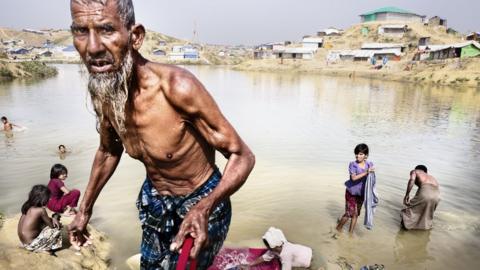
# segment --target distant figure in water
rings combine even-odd
[[[294,267],[309,268],[312,260],[312,249],[309,247],[288,242],[286,238],[281,230],[273,227],[270,227],[264,235],[263,238],[264,243],[269,250],[248,265],[242,265],[241,268],[246,269],[277,258],[280,260],[282,266],[282,270],[289,270]]]
[[[410,173],[410,177],[404,199],[404,205],[406,206],[401,212],[402,224],[405,229],[414,229],[427,230],[432,228],[433,224],[433,216],[440,199],[439,184],[435,178],[427,173],[427,167],[423,165],[418,165]],[[412,189],[414,184],[418,186],[415,196],[410,201],[410,192]]]
[[[2,115],[1,120],[3,124],[3,129],[5,132],[6,137],[10,138],[13,137],[13,127],[21,128],[21,127],[15,124],[9,122],[7,118],[8,117],[3,116]]]
[[[50,182],[48,183],[48,187],[52,195],[47,205],[50,210],[57,213],[64,213],[64,215],[68,216],[76,214],[75,206],[77,206],[80,195],[80,191],[76,189],[69,190],[65,185],[65,181],[68,176],[68,172],[66,167],[61,164],[56,164],[52,166],[50,176]]]
[[[63,160],[66,158],[67,154],[71,152],[66,149],[65,145],[62,144],[58,146],[58,151],[59,157],[62,161]]]
[[[62,247],[62,239],[60,218],[60,214],[53,214],[52,218],[49,217],[45,208],[50,197],[50,192],[46,185],[35,185],[30,192],[28,199],[23,205],[21,209],[22,215],[19,221],[18,228],[18,236],[24,248],[30,251],[38,252],[43,251],[53,252],[53,251]]]

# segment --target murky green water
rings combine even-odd
[[[477,182],[480,177],[480,91],[472,89],[425,87],[387,82],[302,75],[237,72],[221,68],[188,67],[210,91],[227,117],[256,154],[257,164],[246,185],[232,198],[234,214],[227,245],[261,246],[260,238],[269,225],[282,228],[290,241],[314,247],[315,267],[335,262],[342,256],[358,269],[363,264],[383,263],[390,269],[476,269],[480,245],[480,189]],[[5,115],[13,122],[29,127],[25,131],[15,133],[13,140],[0,135],[0,211],[10,214],[18,213],[32,184],[47,183],[51,165],[60,161],[69,168],[68,187],[85,189],[98,139],[92,110],[87,106],[85,81],[76,65],[60,65],[58,77],[33,83],[17,82],[0,85],[0,114]],[[124,260],[139,251],[140,228],[134,203],[145,172],[140,163],[124,156],[117,171],[103,191],[95,206],[92,223],[108,233],[115,245],[114,262],[118,269],[125,269]],[[370,158],[376,165],[380,203],[375,218],[375,227],[371,232],[358,224],[354,238],[342,237],[336,240],[331,238],[333,228],[344,207],[344,181],[348,178],[347,163],[354,159],[353,148],[359,142],[366,142],[371,148]],[[399,215],[410,169],[420,163],[425,164],[440,183],[442,200],[436,214],[434,228],[431,232],[404,232],[399,229]],[[61,161],[55,153],[58,144],[65,144],[74,152]],[[218,164],[221,168],[226,162],[219,156]]]

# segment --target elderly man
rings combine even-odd
[[[150,62],[138,53],[146,33],[142,24],[135,24],[134,12],[131,0],[71,0],[72,32],[74,44],[90,74],[88,88],[97,117],[100,143],[94,159],[90,178],[78,213],[69,228],[73,242],[80,244],[85,242],[86,225],[91,217],[94,203],[102,189],[116,169],[124,148],[132,158],[140,160],[146,168],[146,176],[137,201],[143,232],[141,247],[141,268],[146,269],[170,269],[175,266],[179,250],[185,238],[189,235],[194,238],[194,245],[190,255],[197,258],[199,270],[207,268],[220,248],[226,236],[231,218],[230,196],[239,189],[246,180],[254,165],[254,155],[222,114],[214,101],[202,84],[190,73],[178,67]],[[215,164],[215,150],[220,151],[228,160],[222,176]]]

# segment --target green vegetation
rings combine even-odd
[[[14,75],[12,71],[6,67],[5,66],[1,66],[3,67],[0,67],[0,79],[13,79],[14,77]]]
[[[42,62],[34,61],[28,61],[24,62],[21,62],[20,65],[25,72],[29,73],[31,77],[40,78],[44,78],[51,77],[57,75],[58,72],[56,68],[52,67],[49,66]]]

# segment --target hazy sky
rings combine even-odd
[[[193,31],[195,24],[198,35],[198,41],[203,42],[221,44],[243,44],[250,45],[273,41],[290,40],[299,40],[303,35],[314,34],[319,30],[331,26],[346,28],[360,20],[358,15],[362,13],[386,6],[394,6],[430,17],[437,15],[448,19],[448,26],[456,29],[461,32],[480,30],[480,21],[477,14],[480,9],[480,0],[323,0],[174,0],[133,0],[135,8],[137,22],[143,23],[147,28],[169,35],[189,40],[193,39]],[[1,0],[0,17],[0,26],[18,28],[68,28],[70,24],[69,0]]]

